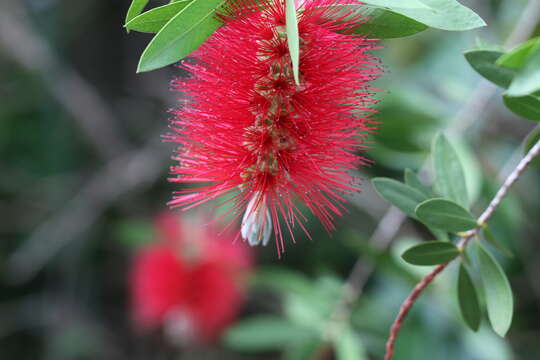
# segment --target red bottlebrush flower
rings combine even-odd
[[[364,20],[342,4],[361,4],[355,0],[305,0],[298,5],[298,22],[300,41],[300,85],[295,84],[286,36],[284,0],[230,0],[230,14],[224,17],[224,25],[193,54],[194,61],[181,65],[192,74],[192,78],[175,80],[172,87],[186,94],[187,102],[182,110],[177,111],[173,126],[176,132],[168,138],[181,145],[175,158],[180,164],[172,168],[173,182],[195,183],[200,186],[179,191],[169,204],[187,209],[224,195],[235,194],[233,211],[238,214],[243,210],[241,237],[252,245],[267,243],[273,229],[279,253],[284,252],[283,233],[279,220],[281,216],[292,237],[292,228],[296,223],[307,233],[301,222],[306,219],[295,203],[296,199],[318,217],[327,230],[332,230],[334,217],[343,213],[347,194],[358,191],[350,171],[368,161],[355,153],[366,147],[363,140],[373,122],[369,118],[374,111],[370,106],[374,101],[368,83],[380,73],[378,62],[368,53],[374,46],[374,41],[358,35],[350,34],[350,30]]]
[[[240,283],[239,275],[246,272],[251,266],[251,255],[249,249],[243,244],[234,244],[230,237],[218,237],[207,227],[202,228],[189,225],[170,215],[166,214],[159,217],[156,221],[156,227],[159,235],[156,243],[141,250],[134,259],[130,282],[134,316],[137,324],[143,328],[150,329],[163,326],[173,341],[184,343],[203,342],[211,342],[233,321],[243,302],[243,289]]]

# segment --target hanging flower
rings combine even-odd
[[[351,34],[352,29],[365,20],[346,5],[359,5],[357,0],[305,0],[298,5],[298,22],[300,41],[299,85],[295,84],[287,42],[284,0],[230,0],[228,15],[224,16],[224,24],[193,56],[193,60],[182,64],[193,76],[188,79],[181,78],[173,82],[174,89],[185,93],[186,103],[172,122],[175,133],[167,138],[181,145],[175,158],[179,164],[172,168],[173,182],[199,185],[180,190],[169,204],[187,209],[225,195],[232,195],[234,204],[232,212],[243,217],[240,235],[252,245],[267,244],[273,230],[279,253],[284,251],[283,230],[280,218],[290,234],[297,224],[308,234],[302,223],[306,218],[297,205],[297,200],[317,217],[327,230],[334,230],[334,217],[343,214],[346,195],[358,190],[350,171],[368,162],[357,152],[366,148],[364,139],[374,122],[369,117],[375,111],[370,107],[374,102],[368,83],[380,73],[378,62],[368,52],[374,48],[374,41],[360,35]]]
[[[163,327],[168,338],[175,343],[189,344],[214,341],[234,319],[243,302],[243,289],[240,276],[247,273],[251,266],[251,256],[248,248],[240,243],[234,244],[230,237],[218,236],[208,226],[193,226],[186,222],[181,223],[179,219],[167,213],[155,219],[158,237],[152,245],[142,249],[135,257],[130,280],[134,317],[140,328],[149,329]]]

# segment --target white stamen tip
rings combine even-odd
[[[257,193],[255,193],[249,202],[242,220],[241,231],[242,240],[247,240],[250,246],[256,246],[261,244],[265,246],[268,244],[272,230],[272,222],[269,210]]]

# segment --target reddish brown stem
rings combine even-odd
[[[430,273],[421,280],[415,287],[412,292],[402,305],[398,314],[392,325],[389,338],[386,345],[386,351],[385,360],[391,360],[394,353],[394,346],[396,338],[405,318],[411,309],[417,298],[421,295],[423,291],[434,279],[438,274],[446,268],[449,263],[449,262],[439,265]]]

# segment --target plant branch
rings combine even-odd
[[[492,216],[512,187],[531,163],[540,153],[540,140],[530,150],[527,154],[519,163],[506,179],[495,196],[485,210],[478,219],[478,226],[462,235],[462,237],[458,245],[459,249],[463,249],[469,244],[470,239],[474,238]],[[447,267],[450,262],[438,266],[415,286],[412,292],[402,305],[398,314],[391,327],[389,338],[387,342],[385,360],[391,360],[394,352],[394,345],[398,334],[402,324],[413,305],[424,290],[435,278],[440,273]]]
[[[345,321],[350,316],[351,306],[360,296],[365,285],[374,269],[375,265],[360,257],[355,263],[347,280],[343,287],[341,298],[337,302],[335,310],[330,317],[329,326],[336,321]],[[486,80],[482,79],[472,93],[468,96],[468,100],[454,117],[450,130],[459,131],[467,129],[476,115],[484,113],[496,91],[496,86]],[[386,249],[392,242],[406,218],[397,208],[390,206],[379,222],[373,234],[368,242],[380,249]],[[533,32],[536,25],[540,20],[540,0],[531,0],[522,12],[520,17],[511,33],[505,42],[505,47],[510,48],[528,39]],[[425,174],[428,170],[430,160],[426,160],[421,167],[420,175]],[[499,177],[505,176],[508,171],[506,166],[515,163],[512,158],[499,174]]]
[[[390,336],[386,345],[386,351],[385,360],[391,360],[394,353],[394,344],[403,322],[417,299],[423,291],[434,279],[434,278],[448,266],[449,262],[437,266],[431,273],[430,273],[423,278],[415,287],[412,292],[402,305],[398,314],[391,328]]]

